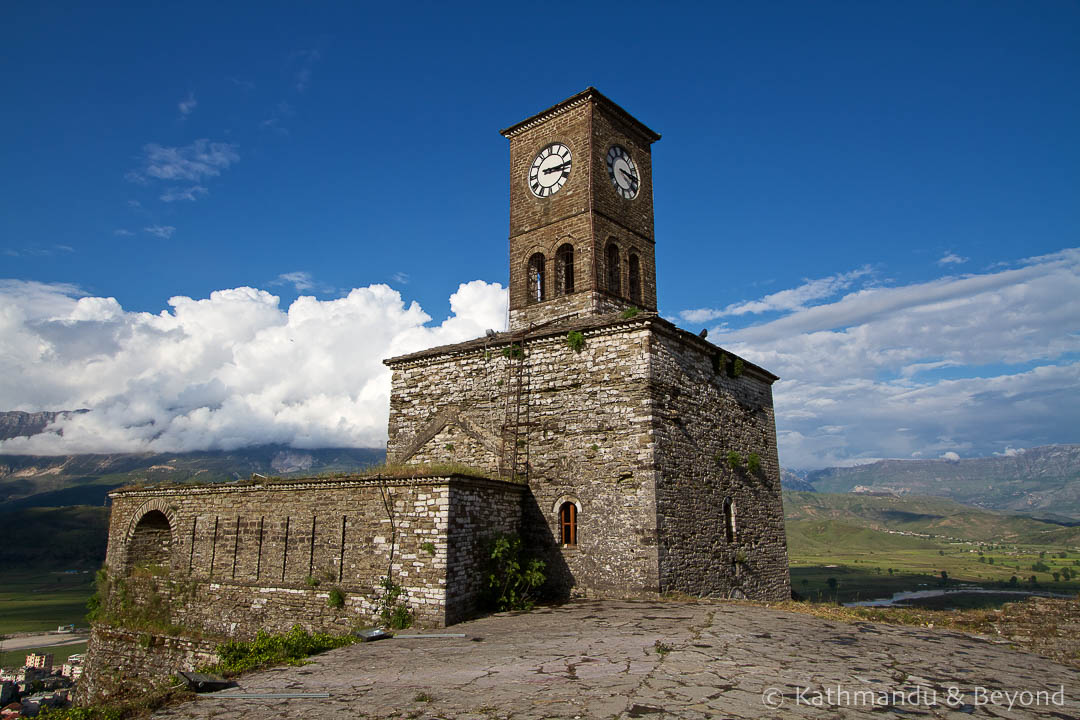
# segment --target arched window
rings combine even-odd
[[[170,559],[171,529],[167,516],[158,510],[151,510],[141,517],[134,530],[127,548],[127,563],[129,571],[137,567],[145,567],[156,565],[168,567]]]
[[[642,298],[639,256],[635,253],[630,253],[628,261],[628,268],[629,298],[635,305],[640,306],[642,303]]]
[[[724,530],[727,543],[734,543],[736,536],[736,532],[734,510],[734,503],[730,496],[723,501]]]
[[[576,524],[577,522],[577,508],[574,502],[563,502],[559,510],[560,543],[565,546],[573,546],[577,544]]]
[[[608,290],[615,295],[621,295],[621,273],[619,247],[613,242],[609,242],[606,248],[605,256],[606,262],[606,285]]]
[[[557,294],[562,295],[574,293],[574,249],[572,244],[567,243],[559,247],[556,253],[556,284]]]
[[[535,253],[530,258],[528,262],[528,303],[541,302],[545,300],[545,256],[541,253]]]

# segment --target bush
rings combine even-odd
[[[541,560],[525,556],[522,550],[522,540],[519,536],[501,535],[491,538],[488,552],[489,564],[487,575],[487,593],[489,602],[499,610],[530,610],[534,604],[532,593],[545,582],[545,563]]]
[[[729,467],[733,470],[739,469],[742,465],[742,457],[737,451],[730,451],[727,456],[727,460]]]
[[[404,594],[403,588],[392,580],[391,576],[385,576],[380,583],[384,593],[380,599],[380,610],[379,615],[384,627],[391,629],[403,629],[412,625],[413,615],[404,600],[401,599]]]
[[[585,338],[582,332],[576,331],[572,331],[567,334],[566,343],[576,353],[580,353],[583,349],[585,345]]]
[[[747,468],[751,473],[755,473],[759,472],[761,465],[760,456],[756,453],[750,453],[747,459]]]
[[[430,541],[426,541],[420,545],[420,549],[430,555],[435,555],[436,551],[436,547],[434,543]]]
[[[731,376],[734,378],[738,378],[743,374],[744,370],[744,362],[742,358],[735,358],[732,367]]]
[[[329,592],[327,601],[328,607],[338,609],[344,607],[345,603],[345,594],[339,587],[333,587]]]
[[[621,314],[621,318],[625,320],[631,319],[638,315],[641,311],[635,306],[631,306],[623,311]]]
[[[235,675],[247,670],[268,665],[283,663],[293,665],[301,664],[305,657],[350,644],[354,641],[351,636],[335,636],[328,633],[310,633],[298,625],[294,625],[288,633],[272,635],[263,631],[258,632],[255,639],[249,642],[229,641],[218,646],[217,651],[219,662],[206,670],[227,675]]]

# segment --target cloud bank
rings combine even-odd
[[[213,292],[208,298],[174,297],[160,314],[125,311],[115,299],[89,296],[75,286],[0,280],[0,409],[35,410],[90,408],[91,412],[63,420],[47,434],[0,442],[0,453],[48,454],[229,449],[255,444],[280,443],[298,447],[379,446],[385,443],[391,372],[380,362],[387,357],[481,336],[487,328],[503,329],[506,321],[506,289],[478,280],[462,284],[450,298],[451,316],[436,326],[416,302],[406,305],[399,293],[384,284],[358,288],[333,301],[301,296],[286,309],[279,307],[279,298],[263,290],[243,287]]]
[[[270,292],[246,287],[218,291],[203,299],[174,297],[160,314],[126,312],[115,299],[90,296],[71,285],[0,281],[0,409],[29,411],[92,408],[92,412],[63,420],[53,434],[0,442],[0,452],[45,454],[134,451],[178,451],[279,443],[300,447],[379,446],[385,443],[390,374],[380,360],[427,347],[470,339],[506,325],[506,289],[483,281],[466,282],[450,297],[451,317],[439,323],[387,285],[370,285],[331,301],[302,296],[285,309]],[[884,286],[869,268],[858,268],[716,309],[705,308],[681,313],[684,321],[723,320],[708,338],[782,376],[774,390],[781,462],[790,468],[844,465],[887,457],[955,458],[1023,452],[1018,449],[1053,442],[1075,442],[1080,420],[1080,249],[1068,249],[975,274],[948,275],[914,285]],[[319,285],[309,274],[296,270],[272,281],[302,289]]]
[[[862,271],[805,282],[802,286],[719,310],[695,310],[683,315],[688,321],[712,311],[715,318],[736,316],[744,308],[763,308],[779,313],[776,318],[734,329],[726,325],[710,331],[710,339],[777,373],[782,379],[774,387],[781,462],[790,467],[815,467],[862,462],[885,457],[969,457],[1053,442],[1077,442],[1080,409],[1080,248],[1022,260],[1014,266],[985,273],[943,277],[929,282],[893,287],[873,286]],[[860,278],[868,283],[862,288],[852,287]]]

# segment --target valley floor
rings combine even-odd
[[[157,718],[363,718],[413,717],[476,718],[783,718],[932,717],[1076,717],[1080,712],[1080,671],[1012,647],[1008,641],[951,630],[834,620],[747,603],[590,601],[540,609],[528,614],[501,614],[454,626],[447,631],[466,633],[464,638],[392,640],[349,646],[315,657],[309,665],[271,669],[241,677],[238,687],[158,711]],[[330,693],[328,698],[270,699],[229,699],[238,693]]]

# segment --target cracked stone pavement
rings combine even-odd
[[[737,602],[582,601],[521,614],[499,614],[433,632],[465,632],[465,639],[396,639],[355,645],[316,656],[307,666],[274,668],[240,677],[238,688],[199,696],[196,700],[158,711],[156,718],[577,718],[1080,718],[1079,671],[990,639],[953,631],[866,623],[848,624]],[[329,693],[329,698],[249,700],[223,697],[235,693]],[[989,696],[990,691],[1014,693],[1043,691],[1043,696],[1011,696]]]

